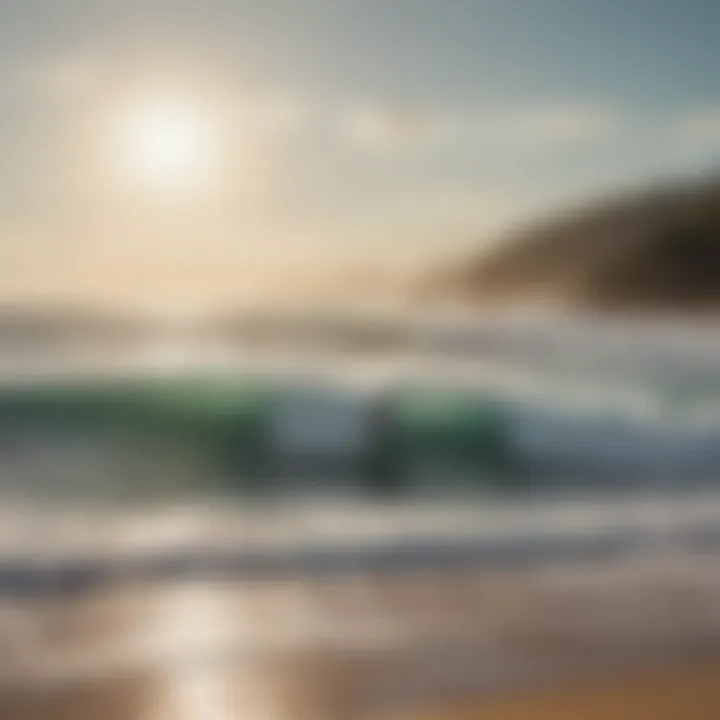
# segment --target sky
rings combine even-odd
[[[99,293],[199,297],[281,285],[289,291],[300,270],[343,262],[354,267],[361,286],[378,269],[494,243],[509,230],[594,198],[667,179],[710,172],[720,153],[720,51],[717,44],[720,4],[713,0],[138,0],[0,0],[0,261],[4,267],[4,294]],[[194,124],[194,164],[159,173],[157,156],[178,123]],[[164,122],[156,122],[160,106],[172,109]],[[141,129],[136,140],[128,130],[134,121]]]

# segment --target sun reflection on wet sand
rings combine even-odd
[[[242,674],[241,668],[232,669],[222,654],[222,643],[232,637],[239,618],[232,611],[229,597],[210,586],[192,586],[174,593],[162,595],[155,600],[153,617],[146,640],[155,651],[160,650],[165,657],[158,695],[147,720],[231,720],[236,716],[232,695]],[[243,717],[253,718],[243,710]],[[274,720],[263,717],[257,720]]]
[[[700,651],[717,649],[720,632],[718,568],[713,558],[680,557],[639,567],[637,559],[580,568],[567,566],[527,570],[440,572],[383,576],[357,576],[229,583],[197,582],[121,588],[65,601],[1,602],[9,623],[32,628],[32,642],[24,649],[22,636],[9,634],[0,651],[7,652],[0,692],[0,719],[29,720],[51,717],[66,720],[224,720],[240,717],[250,720],[352,720],[377,717],[498,689],[573,683],[640,665],[682,664]]]

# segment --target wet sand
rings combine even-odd
[[[560,566],[507,571],[455,571],[249,583],[194,583],[129,586],[62,600],[4,600],[0,606],[0,720],[96,720],[221,720],[240,717],[256,720],[351,720],[393,718],[577,718],[697,720],[715,716],[720,708],[720,662],[706,662],[720,653],[720,572],[713,558],[667,558],[639,565],[637,560],[587,567]],[[485,698],[463,708],[460,698]]]
[[[714,662],[652,672],[634,673],[587,682],[574,686],[488,699],[403,716],[403,720],[706,720],[720,716],[720,662]]]
[[[704,720],[720,716],[720,660],[712,663],[653,672],[629,673],[597,680],[531,692],[507,692],[500,696],[479,698],[471,703],[446,702],[437,707],[394,714],[374,712],[348,706],[347,688],[337,685],[337,670],[324,666],[297,675],[311,678],[303,692],[297,688],[292,699],[271,696],[248,701],[241,691],[217,694],[199,689],[185,696],[181,693],[174,699],[164,693],[162,678],[130,677],[31,690],[7,691],[0,696],[0,718],[11,720],[81,720],[99,718],[103,720],[145,720],[191,718],[296,718],[314,720],[318,718],[354,717],[401,720]]]

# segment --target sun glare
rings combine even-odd
[[[121,157],[123,164],[129,172],[133,183],[167,189],[194,185],[205,176],[213,154],[213,139],[207,119],[197,109],[177,103],[152,103],[145,106],[138,106],[129,113],[122,128]]]

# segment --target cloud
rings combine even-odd
[[[418,105],[358,99],[328,101],[274,88],[245,92],[242,87],[231,88],[215,86],[211,77],[189,71],[181,75],[181,84],[195,85],[223,97],[226,103],[235,109],[238,124],[265,135],[286,136],[309,129],[326,131],[354,147],[374,151],[426,150],[440,145],[466,147],[477,145],[536,147],[575,146],[605,141],[628,126],[622,110],[601,102],[519,103],[504,107],[460,106],[444,103]],[[76,103],[95,102],[102,96],[114,97],[150,85],[154,77],[153,68],[123,68],[114,57],[95,47],[85,47],[53,56],[47,56],[17,67],[12,77],[12,85],[18,92],[70,106]],[[681,135],[699,142],[716,141],[720,135],[720,108],[686,118]],[[165,74],[160,66],[157,86],[162,86],[163,78],[178,81],[173,73]]]
[[[341,131],[350,142],[359,146],[374,149],[391,149],[426,145],[441,139],[450,126],[449,119],[440,113],[434,113],[408,108],[387,108],[377,105],[364,105],[351,108],[342,113],[339,122]]]
[[[592,104],[560,104],[556,105],[521,106],[479,117],[478,130],[498,139],[528,145],[572,145],[598,142],[616,135],[624,126],[624,120],[621,113],[609,106]]]
[[[14,73],[10,76],[9,81],[14,91],[41,99],[63,102],[81,99],[97,91],[103,85],[106,69],[98,58],[88,52],[77,51],[77,52],[60,56],[40,58],[22,65],[16,66]]]
[[[529,148],[564,145],[572,146],[600,142],[615,136],[627,126],[623,113],[613,107],[600,104],[567,103],[554,105],[521,105],[498,109],[478,108],[454,109],[445,107],[422,111],[406,108],[386,108],[376,105],[357,106],[345,112],[340,123],[343,134],[353,145],[372,149],[426,148],[440,142],[453,142],[467,146],[479,143],[503,147],[509,145]]]
[[[314,121],[316,110],[312,104],[300,98],[278,94],[253,94],[243,95],[239,93],[234,104],[235,114],[237,118],[239,127],[243,127],[255,133],[275,136],[290,135],[310,127]]]
[[[693,149],[701,149],[720,148],[720,107],[707,107],[686,112],[676,119],[670,126],[670,133],[673,140]]]

